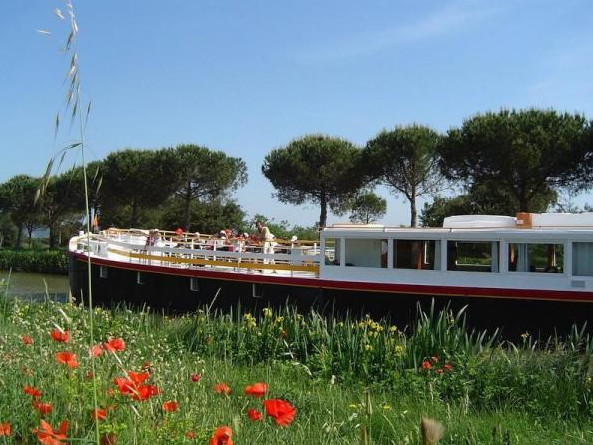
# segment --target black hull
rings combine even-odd
[[[535,336],[546,337],[553,334],[566,335],[573,324],[593,325],[593,304],[587,303],[517,299],[431,295],[419,295],[324,288],[317,285],[286,285],[276,282],[265,282],[260,274],[245,275],[238,279],[218,279],[210,277],[198,277],[194,279],[198,289],[190,290],[191,276],[150,272],[140,272],[140,284],[138,270],[92,264],[91,271],[93,304],[107,306],[122,304],[133,307],[144,308],[171,313],[184,313],[208,307],[214,310],[228,311],[231,307],[254,312],[266,307],[279,308],[289,305],[303,314],[312,309],[330,316],[342,317],[348,314],[357,318],[368,314],[375,319],[387,318],[399,327],[412,326],[419,306],[427,313],[433,304],[436,311],[448,307],[455,314],[467,305],[466,324],[472,328],[492,332],[498,328],[502,328],[503,337],[516,340],[520,334],[527,332]],[[72,294],[77,301],[87,302],[88,274],[86,262],[72,257],[70,264],[70,283]],[[102,266],[104,277],[99,275]]]

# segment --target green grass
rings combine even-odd
[[[289,309],[277,314],[267,309],[259,313],[210,314],[205,312],[174,318],[122,308],[111,310],[96,308],[94,314],[93,334],[97,342],[120,337],[126,342],[126,350],[92,359],[88,353],[90,333],[88,310],[72,304],[31,304],[4,298],[0,303],[0,423],[11,422],[11,436],[0,436],[0,443],[37,443],[33,431],[44,417],[55,429],[63,419],[69,419],[68,437],[82,443],[94,443],[93,404],[93,381],[88,374],[94,360],[99,408],[107,408],[107,419],[99,423],[100,434],[115,433],[118,444],[207,443],[215,428],[226,424],[234,430],[234,444],[421,444],[419,425],[422,416],[439,420],[446,428],[441,444],[554,444],[593,442],[591,391],[591,341],[584,332],[574,330],[564,343],[557,339],[540,343],[526,336],[520,345],[501,343],[488,334],[467,332],[460,314],[430,312],[419,318],[412,334],[372,319],[331,321],[314,314],[301,315]],[[263,411],[262,400],[244,394],[244,386],[263,381],[269,386],[265,398],[280,398],[288,401],[298,410],[294,421],[286,427],[279,426],[264,414],[264,421],[252,422],[245,413],[249,407]],[[142,402],[120,394],[112,379],[125,376],[124,371],[141,371],[143,366],[152,371],[148,382],[160,389],[158,394]],[[33,407],[31,397],[23,392],[24,385],[35,386],[43,392],[40,401],[52,404],[53,411],[43,416]],[[55,361],[55,353],[66,350],[76,354],[79,366],[73,369]],[[58,326],[70,332],[69,343],[55,343],[48,333]],[[223,381],[233,389],[229,396],[214,393],[212,386]],[[178,401],[179,409],[173,413],[163,412],[162,403],[169,400]],[[34,344],[23,344],[22,335],[30,335]],[[196,372],[202,379],[196,383],[189,377]],[[184,437],[187,431],[195,432],[195,440]]]

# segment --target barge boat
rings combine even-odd
[[[319,240],[312,242],[275,240],[271,249],[243,238],[225,239],[189,233],[112,228],[96,234],[81,234],[72,238],[69,245],[71,290],[75,298],[84,300],[88,283],[88,265],[90,261],[93,302],[101,304],[124,303],[170,311],[190,311],[203,306],[225,309],[239,306],[246,310],[289,303],[301,310],[314,309],[334,313],[370,314],[374,317],[389,317],[396,323],[408,326],[419,306],[425,310],[435,304],[456,311],[466,307],[467,323],[479,329],[503,328],[509,333],[541,333],[566,332],[572,324],[584,325],[593,315],[593,213],[573,214],[538,214],[522,213],[515,216],[456,216],[446,218],[442,228],[399,228],[380,225],[335,224],[319,232]]]

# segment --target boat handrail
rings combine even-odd
[[[144,241],[144,237],[139,237],[135,234],[131,235],[121,230],[119,234],[129,235],[130,239],[118,239],[122,236],[114,236],[113,232],[108,236],[101,234],[87,234],[73,238],[73,244],[70,248],[80,251],[89,251],[93,254],[104,258],[112,254],[122,256],[130,260],[149,262],[154,265],[158,263],[165,264],[207,266],[241,269],[264,269],[308,272],[318,275],[321,256],[318,246],[275,246],[280,251],[271,253],[264,253],[262,245],[251,245],[245,246],[245,250],[229,250],[229,245],[206,244],[189,246],[181,246],[175,241],[166,241],[160,245],[147,246]],[[89,239],[91,248],[87,247]]]

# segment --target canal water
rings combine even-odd
[[[0,296],[18,297],[24,299],[35,301],[42,301],[46,298],[59,301],[67,301],[69,293],[69,284],[67,276],[61,275],[30,273],[18,272],[0,271]]]

